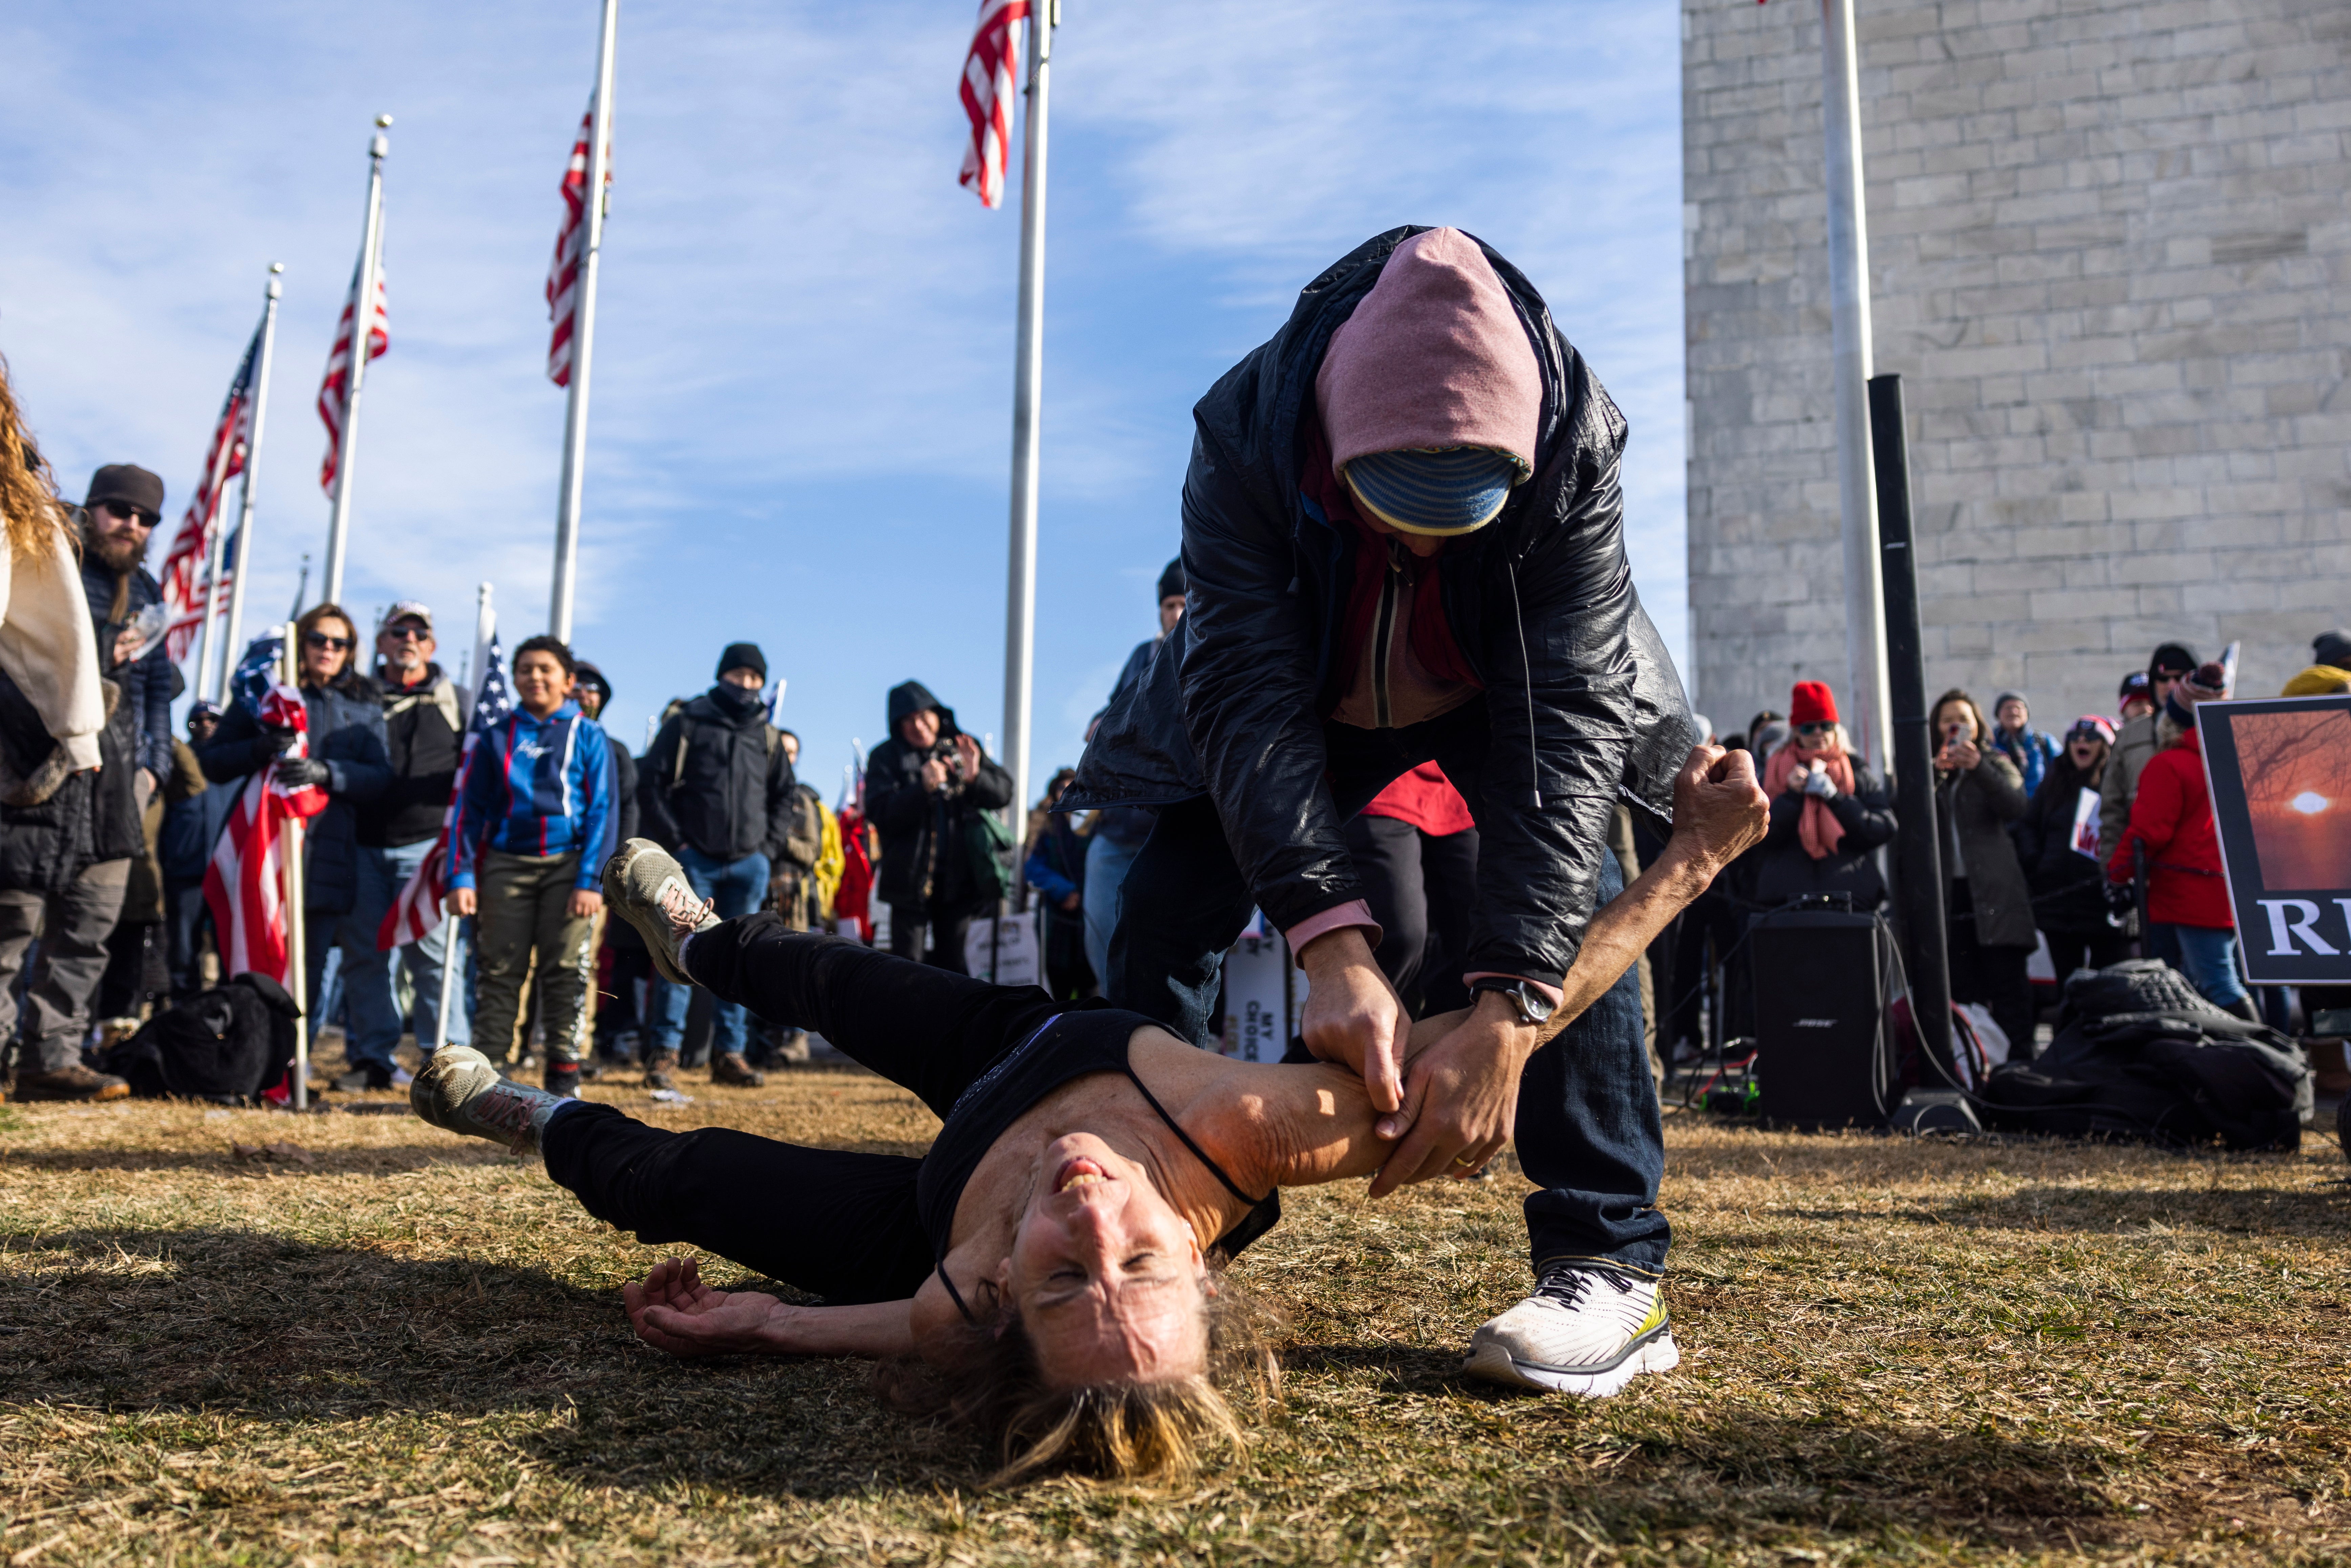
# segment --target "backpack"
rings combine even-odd
[[[2301,1047],[2277,1031],[2223,1012],[2197,995],[2183,977],[2159,962],[2142,960],[2077,973],[2068,980],[2060,1027],[2048,1050],[2033,1061],[2007,1063],[1990,1073],[1981,1091],[1988,1124],[2003,1131],[2144,1139],[2178,1145],[2205,1145],[2216,1138],[2233,1150],[2296,1149],[2314,1098],[2310,1071]]]
[[[189,1099],[230,1105],[259,1104],[262,1092],[285,1079],[294,1059],[299,1014],[287,989],[266,975],[246,972],[186,1002],[172,1005],[103,1054],[99,1070],[128,1080],[133,1097]]]

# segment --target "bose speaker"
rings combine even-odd
[[[1802,1129],[1884,1126],[1889,1106],[1888,1054],[1885,1043],[1889,936],[1875,915],[1814,905],[1786,908],[1760,917],[1749,931],[1758,1048],[1754,1070],[1759,1091],[1758,1112],[1768,1124]]]

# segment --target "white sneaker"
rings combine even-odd
[[[403,1068],[395,1067],[392,1075],[391,1083],[392,1088],[397,1091],[408,1089],[413,1082],[413,1075]]]
[[[1544,1270],[1533,1295],[1476,1330],[1463,1368],[1468,1375],[1496,1383],[1595,1398],[1615,1394],[1640,1372],[1664,1372],[1678,1364],[1678,1354],[1659,1282],[1599,1262],[1554,1263]]]

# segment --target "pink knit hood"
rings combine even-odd
[[[1418,448],[1484,447],[1511,455],[1526,475],[1532,469],[1543,392],[1533,347],[1507,291],[1477,242],[1456,228],[1436,228],[1406,239],[1392,252],[1374,287],[1332,336],[1316,377],[1316,400],[1335,468],[1364,455]]]

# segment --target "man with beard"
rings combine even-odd
[[[345,1092],[406,1087],[408,1077],[392,1054],[404,1030],[392,971],[395,955],[379,949],[376,937],[384,916],[437,841],[453,795],[465,725],[464,696],[434,659],[437,647],[430,608],[413,600],[393,603],[374,639],[391,779],[381,793],[360,805],[357,826],[356,890],[353,912],[345,925],[341,973],[350,1007],[346,1071],[334,1085]],[[443,971],[459,923],[444,919],[419,939],[398,949],[414,991],[414,1029],[419,1046],[429,1051],[437,1031]],[[462,988],[458,988],[447,1028],[447,1041],[463,1044],[470,1040]]]
[[[80,517],[83,582],[105,674],[121,687],[121,702],[131,712],[141,778],[134,782],[140,807],[170,779],[172,768],[172,671],[162,633],[161,586],[142,564],[163,504],[164,487],[159,476],[133,464],[99,466],[92,477]]]

